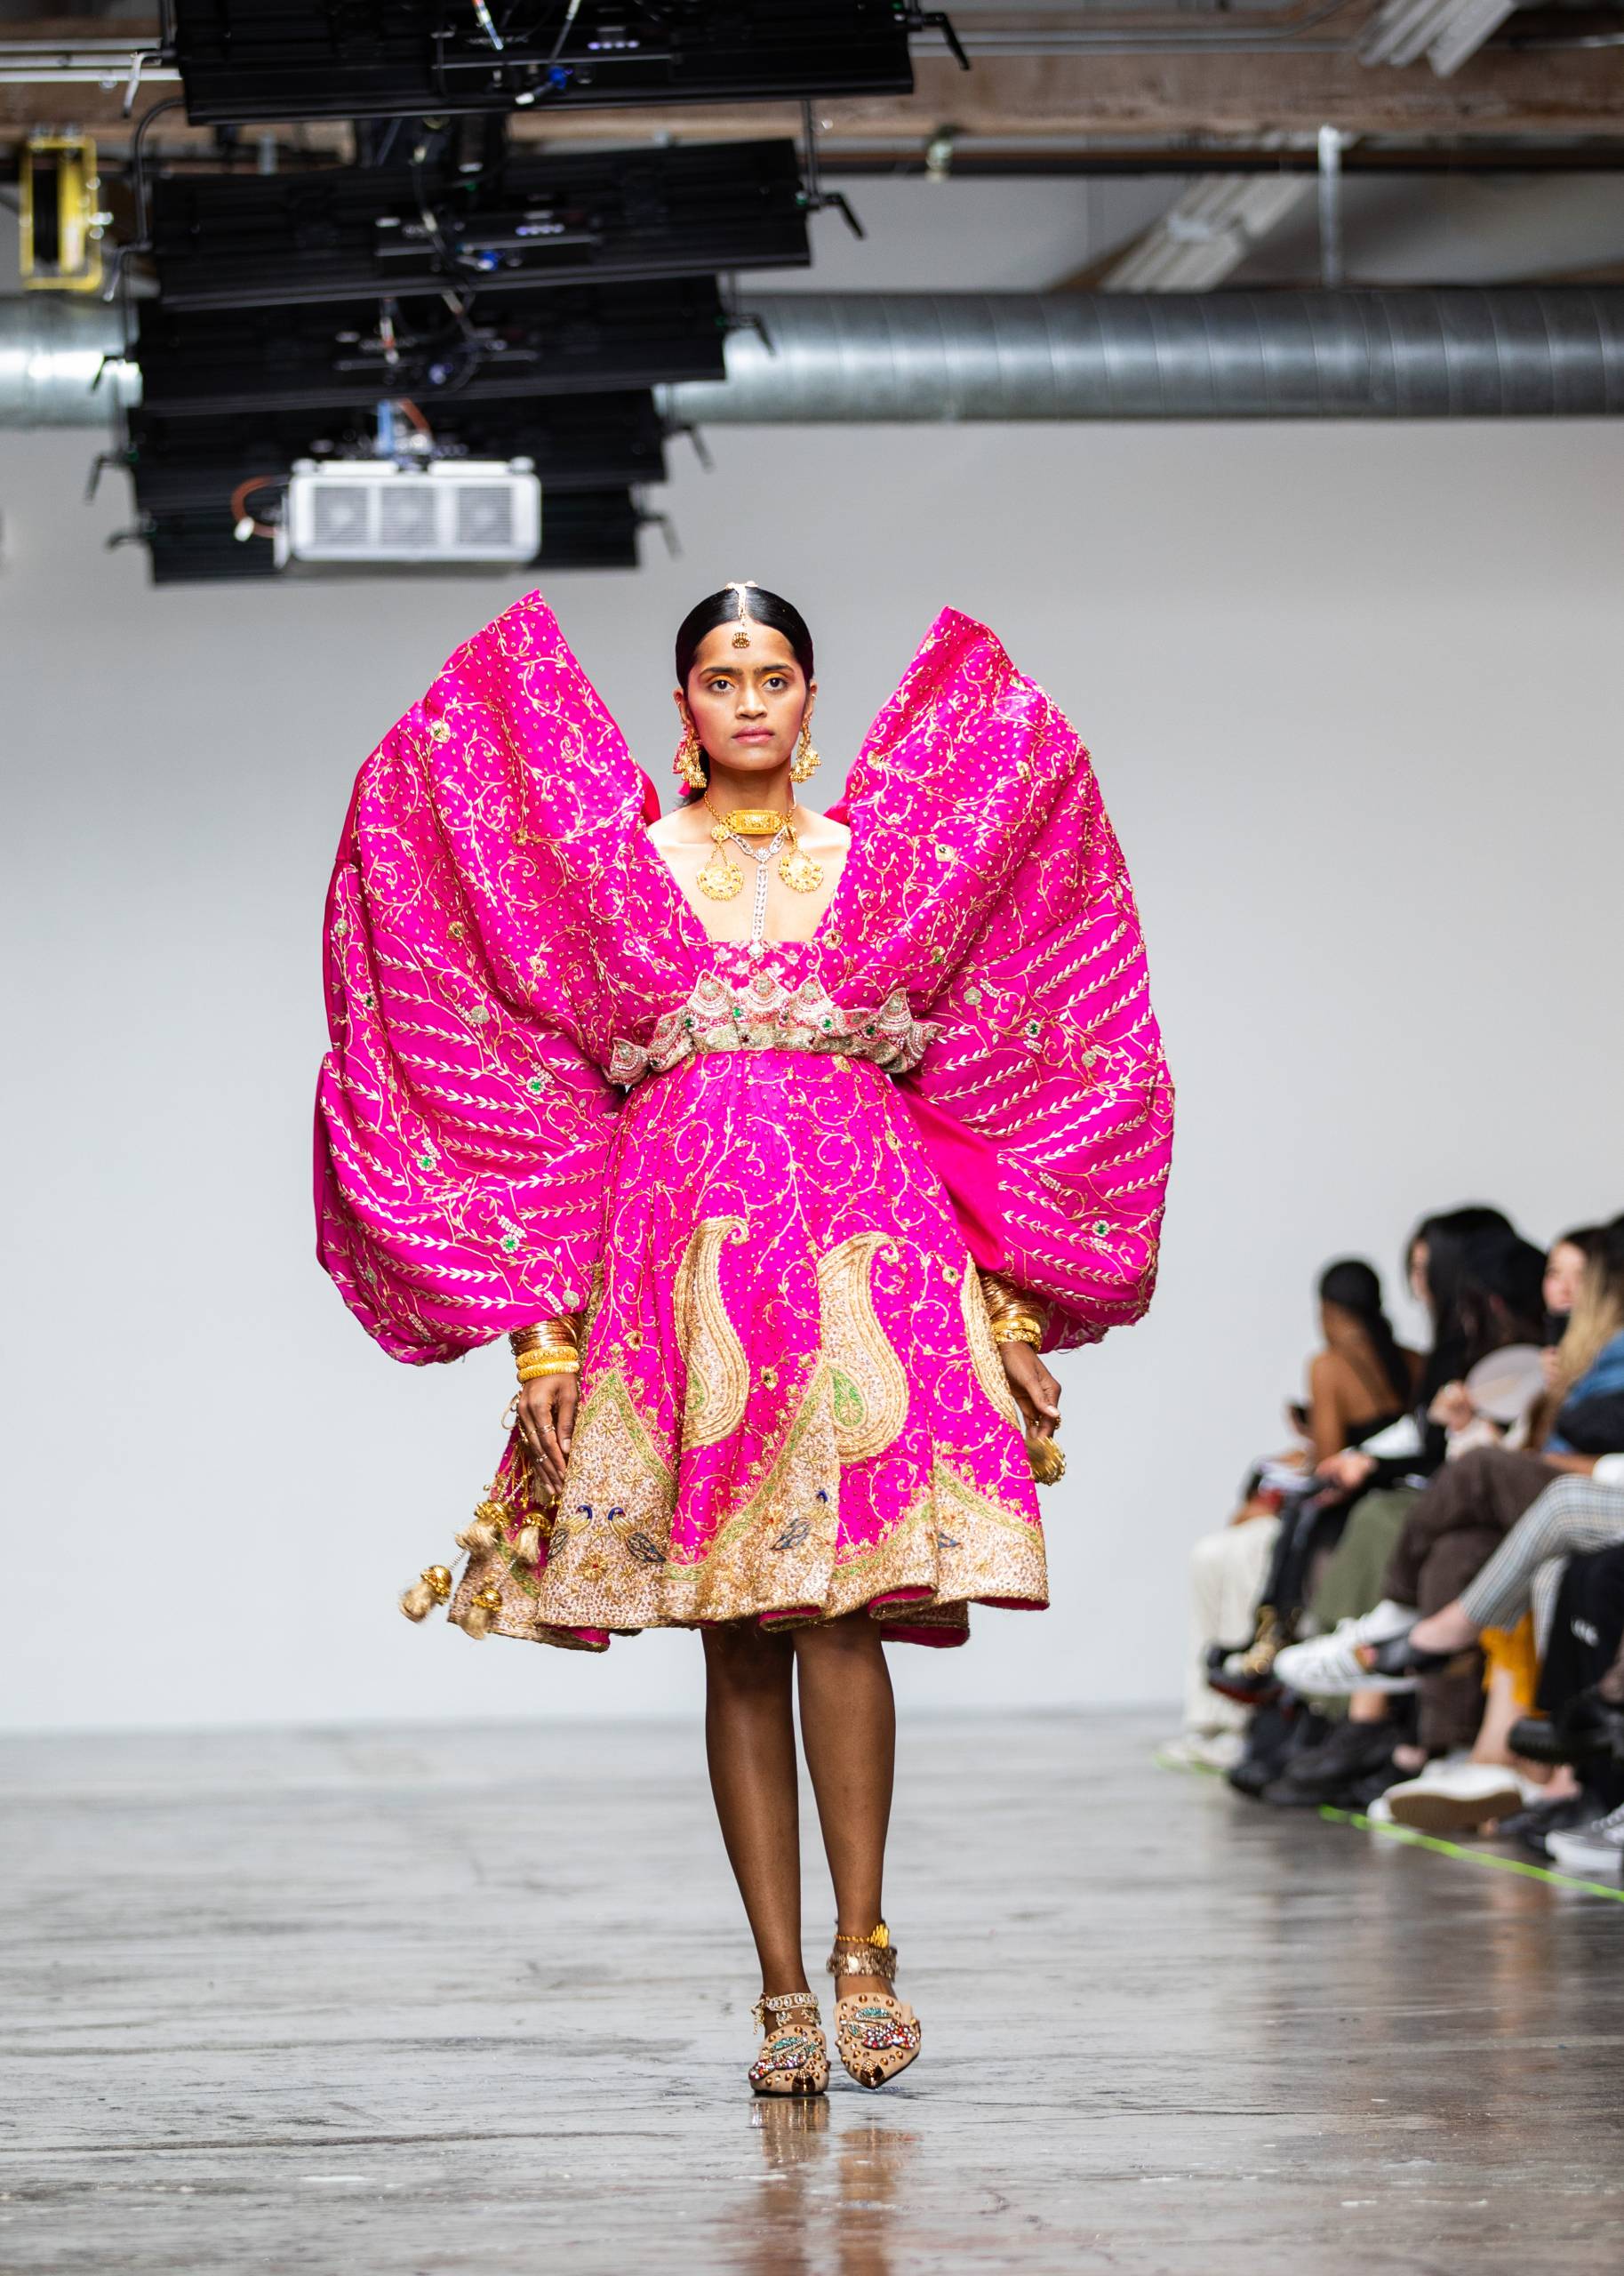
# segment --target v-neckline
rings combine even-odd
[[[698,908],[689,896],[672,865],[651,837],[649,825],[644,821],[638,832],[643,845],[667,881],[681,920],[687,919],[707,953],[718,949],[748,950],[750,936],[712,936]],[[764,952],[786,949],[818,949],[826,945],[833,918],[841,906],[857,848],[857,832],[854,821],[848,821],[849,841],[844,860],[834,892],[812,935],[781,939],[764,938]]]

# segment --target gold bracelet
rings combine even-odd
[[[516,1358],[527,1351],[540,1348],[578,1349],[578,1339],[575,1322],[570,1315],[559,1315],[541,1324],[510,1332],[509,1344]]]
[[[999,1275],[983,1270],[980,1276],[982,1293],[996,1341],[1020,1339],[1039,1346],[1045,1331],[1049,1307],[1028,1294],[1020,1294]]]
[[[518,1380],[522,1386],[548,1374],[557,1372],[580,1373],[580,1358],[575,1354],[534,1352],[524,1355],[518,1366]]]

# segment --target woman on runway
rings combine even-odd
[[[651,1627],[696,1628],[707,1659],[707,1751],[718,1817],[762,1967],[756,2093],[821,2092],[829,2055],[802,1959],[794,1695],[833,1883],[836,2051],[861,2085],[878,2087],[917,2056],[921,2024],[899,1998],[881,1889],[895,1735],[884,1643],[961,1644],[972,1602],[1040,1609],[1048,1598],[1034,1481],[1060,1475],[1058,1383],[1039,1354],[1087,1343],[1144,1312],[1153,1285],[1172,1110],[1129,879],[1080,740],[982,626],[942,614],[855,760],[843,805],[820,816],[796,796],[815,766],[812,636],[791,605],[747,581],[702,600],[676,637],[681,807],[668,818],[539,596],[517,603],[461,649],[361,770],[328,897],[326,970],[332,1043],[319,1086],[317,1199],[321,1259],[366,1329],[399,1360],[439,1362],[508,1334],[520,1376],[516,1424],[494,1484],[463,1535],[465,1573],[432,1566],[404,1601],[414,1618],[443,1601],[463,1627],[593,1651]]]

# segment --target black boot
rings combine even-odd
[[[1391,1719],[1356,1722],[1350,1719],[1340,1721],[1321,1743],[1290,1758],[1278,1778],[1264,1791],[1263,1799],[1280,1807],[1309,1807],[1339,1801],[1356,1788],[1363,1790],[1372,1775],[1389,1770],[1399,1734]]]

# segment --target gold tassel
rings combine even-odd
[[[469,1524],[454,1536],[457,1545],[472,1555],[482,1556],[489,1553],[506,1543],[505,1513],[498,1503],[487,1501],[479,1504]]]
[[[503,1599],[500,1587],[488,1583],[476,1593],[462,1616],[460,1623],[466,1634],[477,1641],[489,1634],[495,1616],[501,1611]]]
[[[419,1580],[403,1592],[399,1600],[402,1612],[413,1622],[421,1622],[436,1606],[448,1602],[452,1591],[452,1574],[444,1566],[432,1566],[423,1571]]]
[[[1033,1432],[1027,1439],[1028,1456],[1034,1481],[1040,1485],[1053,1484],[1064,1474],[1066,1464],[1065,1455],[1054,1437]]]
[[[517,1559],[525,1564],[534,1565],[539,1559],[541,1543],[541,1532],[540,1525],[532,1520],[522,1528],[513,1545]]]

